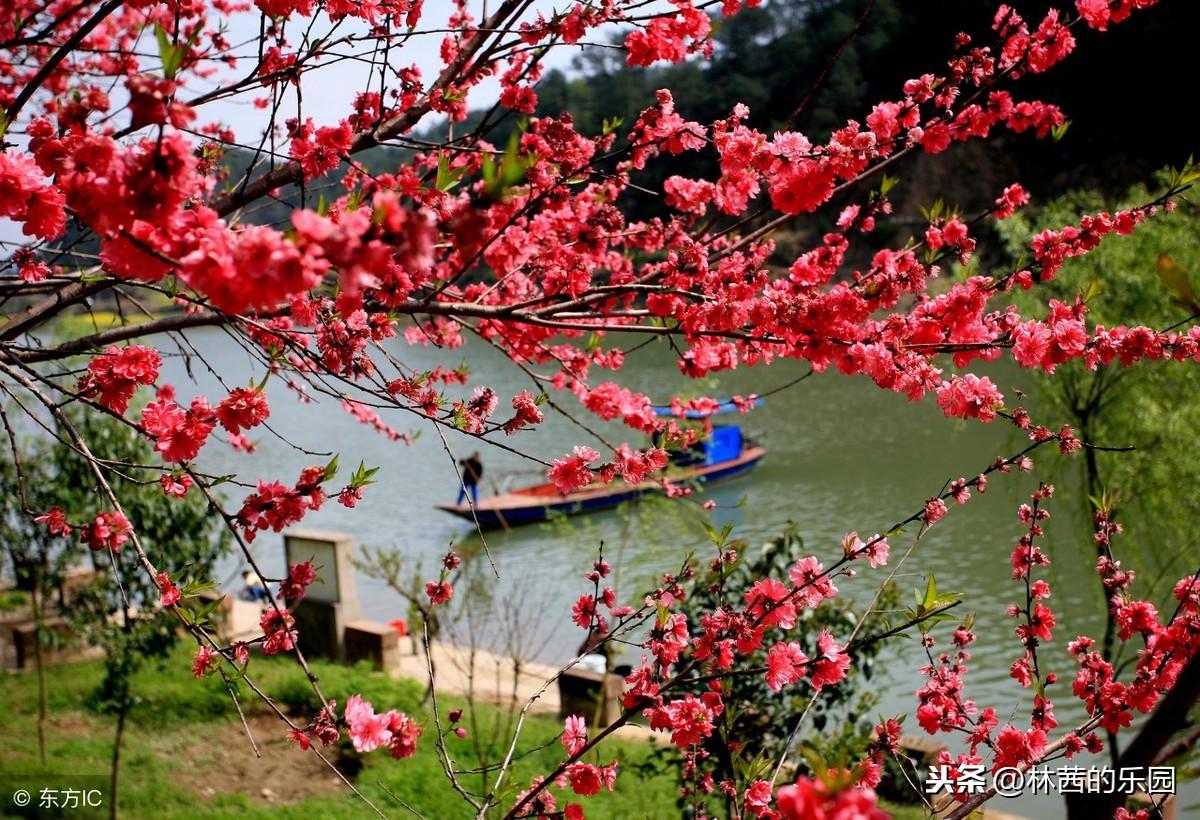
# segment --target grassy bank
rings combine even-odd
[[[250,693],[243,691],[242,707],[261,756],[256,756],[226,688],[218,677],[197,681],[190,675],[191,651],[182,642],[165,665],[144,669],[135,680],[136,704],[128,716],[121,766],[120,815],[127,818],[354,818],[375,816],[322,761],[286,742],[283,724]],[[100,775],[107,795],[115,721],[94,699],[104,671],[100,662],[89,662],[48,668],[47,763],[40,763],[37,735],[37,678],[32,672],[0,676],[7,708],[0,711],[0,779],[10,790],[23,785],[22,776]],[[378,709],[397,708],[414,716],[426,728],[414,758],[397,762],[381,751],[360,757],[346,741],[325,751],[345,775],[389,817],[412,817],[399,801],[435,820],[474,816],[446,779],[435,751],[435,729],[431,710],[422,704],[423,685],[368,669],[314,661],[312,666],[326,695],[343,705],[348,694],[359,692]],[[588,818],[676,818],[677,774],[649,744],[610,742],[602,745],[600,763],[621,760],[616,791],[584,800]],[[255,682],[300,724],[316,711],[316,699],[301,672],[291,660],[256,657],[251,664]],[[532,777],[550,772],[562,759],[561,722],[542,715],[527,719],[509,782],[524,788]],[[503,758],[508,712],[481,706],[465,740],[450,734],[445,742],[460,771],[477,769],[476,749],[484,748],[490,761]],[[467,789],[481,790],[482,774],[470,773],[460,776]],[[448,710],[465,705],[458,699],[438,697],[443,720]],[[924,816],[918,809],[888,807],[903,819]]]
[[[129,716],[122,763],[121,816],[133,818],[205,817],[344,818],[374,816],[314,755],[303,753],[285,741],[283,725],[250,696],[242,701],[262,757],[256,758],[221,679],[194,680],[190,674],[190,654],[182,644],[164,667],[144,670],[136,680],[137,703]],[[92,697],[104,673],[99,663],[84,663],[48,669],[49,717],[47,724],[48,761],[40,764],[36,729],[37,681],[33,673],[0,677],[8,708],[0,711],[0,779],[15,784],[14,775],[54,774],[105,775],[110,771],[114,718],[103,713]],[[414,758],[397,762],[381,751],[360,757],[346,744],[328,750],[359,789],[390,817],[411,816],[389,792],[429,818],[471,817],[466,804],[450,787],[436,756],[432,713],[421,705],[422,685],[365,669],[314,662],[325,695],[341,703],[356,690],[379,709],[398,708],[414,715],[426,729]],[[605,764],[615,755],[623,762],[615,792],[587,799],[588,817],[673,817],[675,774],[644,770],[652,752],[648,744],[615,744],[605,748]],[[536,716],[523,733],[511,782],[525,786],[534,775],[549,773],[562,758],[560,721]],[[314,696],[292,661],[257,657],[252,663],[256,682],[285,709],[299,717],[313,713]],[[475,734],[462,739],[450,734],[446,742],[460,769],[476,769],[475,744],[501,743],[506,712],[481,707]],[[467,788],[478,789],[482,776],[467,773],[462,779]],[[438,698],[443,711],[463,704]]]

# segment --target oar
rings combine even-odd
[[[495,512],[501,524],[502,528],[507,532],[511,531],[511,527],[507,523],[502,511],[496,508]],[[489,482],[493,489],[493,494],[497,496],[501,495],[499,488],[494,479],[489,479]]]

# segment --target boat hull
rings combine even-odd
[[[553,514],[571,515],[609,509],[644,495],[663,492],[658,482],[645,482],[632,487],[621,484],[564,495],[558,493],[552,485],[541,485],[482,499],[475,506],[474,511],[466,504],[449,504],[437,505],[439,509],[478,524],[482,528],[505,528],[543,521]],[[765,454],[765,448],[751,447],[745,449],[738,458],[715,464],[690,468],[672,479],[679,482],[696,481],[706,484],[740,476],[754,469]]]

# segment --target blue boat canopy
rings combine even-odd
[[[685,413],[685,418],[697,420],[707,418],[714,415],[719,415],[732,412],[740,412],[738,405],[730,399],[721,402],[713,413],[708,414],[693,410],[690,410]],[[654,413],[658,416],[673,416],[675,415],[670,406],[653,406]],[[762,405],[764,400],[760,397],[753,400],[752,406],[757,408]]]

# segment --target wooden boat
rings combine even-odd
[[[608,509],[641,496],[663,491],[659,481],[647,481],[631,486],[616,479],[607,486],[589,487],[567,494],[560,493],[552,482],[534,485],[480,499],[473,509],[466,503],[437,505],[438,509],[463,518],[484,528],[510,527],[542,521],[555,514],[571,515]],[[766,453],[765,448],[746,442],[739,427],[735,425],[715,426],[711,435],[693,450],[673,454],[669,478],[676,483],[697,482],[706,484],[742,475],[754,469]],[[734,406],[724,402],[716,412],[729,412]]]
[[[609,486],[586,488],[566,495],[560,494],[553,483],[539,484],[480,499],[473,511],[466,503],[437,505],[439,509],[474,522],[477,518],[480,526],[486,528],[509,527],[546,520],[552,514],[576,514],[612,508],[626,501],[654,492],[663,492],[659,482],[647,481],[631,487],[616,479]],[[744,474],[755,468],[766,452],[764,447],[746,447],[736,458],[721,462],[684,468],[672,473],[670,478],[676,483],[695,481],[710,483]]]

